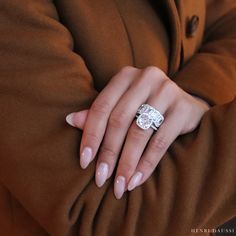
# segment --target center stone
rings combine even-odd
[[[139,115],[136,121],[136,124],[141,128],[146,130],[146,129],[150,128],[153,122],[153,120],[151,116],[147,113],[142,113],[144,114]]]

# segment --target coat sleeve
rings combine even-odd
[[[201,97],[207,101],[212,105],[225,103],[231,101],[236,94],[236,26],[235,28],[236,20],[236,2],[233,0],[224,0],[220,1],[214,0],[208,0],[207,3],[205,36],[201,47],[198,53],[195,54],[180,71],[175,74],[173,78],[178,85],[190,93]]]
[[[57,13],[52,0],[0,0],[0,154],[0,234],[18,236],[72,236],[76,235],[91,236],[125,235],[129,236],[158,235],[164,236],[175,235],[189,235],[190,230],[199,226],[216,226],[236,214],[235,185],[235,137],[236,102],[223,106],[216,107],[207,114],[198,130],[175,141],[151,177],[141,186],[130,192],[126,192],[120,201],[114,198],[113,191],[113,178],[109,179],[102,188],[97,188],[94,182],[95,161],[85,171],[79,167],[78,150],[81,132],[66,125],[64,116],[72,111],[87,108],[98,93],[93,89],[90,74],[81,58],[73,52],[73,42],[70,34],[64,26],[59,23]],[[224,119],[228,120],[222,127]]]
[[[82,189],[89,180],[89,175],[79,169],[77,147],[80,133],[70,128],[65,121],[65,115],[74,110],[87,108],[97,93],[93,88],[91,76],[80,56],[73,52],[73,41],[70,33],[60,22],[55,6],[50,0],[36,0],[32,1],[26,0],[0,0],[0,7],[0,134],[0,178],[1,188],[1,203],[9,194],[3,194],[5,188],[12,197],[0,205],[0,235],[28,235],[26,232],[22,233],[22,229],[30,231],[29,235],[35,235],[31,228],[37,222],[51,235],[66,235],[63,231],[58,232],[51,230],[57,228],[65,228],[71,205],[76,199],[73,191]],[[6,221],[10,222],[7,228],[12,231],[4,232],[4,226]],[[34,220],[29,221],[32,226],[26,224],[29,214]],[[13,210],[6,204],[12,201]],[[76,183],[76,188],[68,188]],[[8,216],[12,210],[13,216]],[[68,193],[65,188],[71,189]],[[6,213],[7,208],[10,212]]]

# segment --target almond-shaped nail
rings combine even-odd
[[[114,192],[115,195],[117,199],[120,199],[122,196],[125,190],[125,177],[123,176],[118,176],[115,181]]]
[[[108,176],[108,174],[109,168],[107,163],[103,162],[101,162],[98,167],[97,171],[96,172],[96,183],[98,187],[101,187],[105,182]]]
[[[81,155],[80,160],[80,164],[83,169],[84,169],[88,166],[92,159],[92,149],[89,147],[85,147],[82,152]]]
[[[138,172],[136,172],[131,178],[130,182],[129,180],[128,189],[129,191],[133,190],[140,182],[142,178],[143,174],[144,173]]]
[[[74,127],[75,127],[74,120],[74,113],[72,113],[66,116],[66,122],[70,125]]]

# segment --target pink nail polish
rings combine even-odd
[[[85,147],[82,152],[81,155],[80,160],[80,164],[83,169],[84,169],[88,166],[92,159],[92,149],[89,147]]]
[[[122,196],[125,190],[125,177],[123,176],[118,176],[115,182],[114,191],[114,193],[117,199],[120,199]]]
[[[134,174],[129,182],[128,186],[128,190],[130,191],[134,189],[140,182],[142,178],[143,174],[140,172],[138,172]]]
[[[109,168],[107,163],[101,162],[103,163],[100,163],[96,172],[96,183],[98,187],[101,187],[105,182],[108,176],[108,174]]]
[[[75,127],[74,120],[74,113],[72,113],[66,116],[66,122],[70,125],[74,127]]]

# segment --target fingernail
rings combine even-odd
[[[66,122],[70,125],[74,127],[75,127],[74,120],[74,113],[72,113],[66,116]]]
[[[101,187],[105,182],[107,178],[108,174],[109,168],[107,163],[101,162],[103,163],[100,163],[96,172],[96,183],[98,187]]]
[[[140,172],[138,172],[134,174],[129,182],[128,186],[128,190],[130,191],[134,189],[140,182],[142,178],[143,174]]]
[[[117,199],[120,199],[122,196],[125,190],[125,177],[123,176],[118,176],[115,182],[114,193]]]
[[[89,147],[85,147],[82,152],[81,155],[80,160],[80,164],[83,169],[84,169],[88,166],[92,159],[92,149]]]

